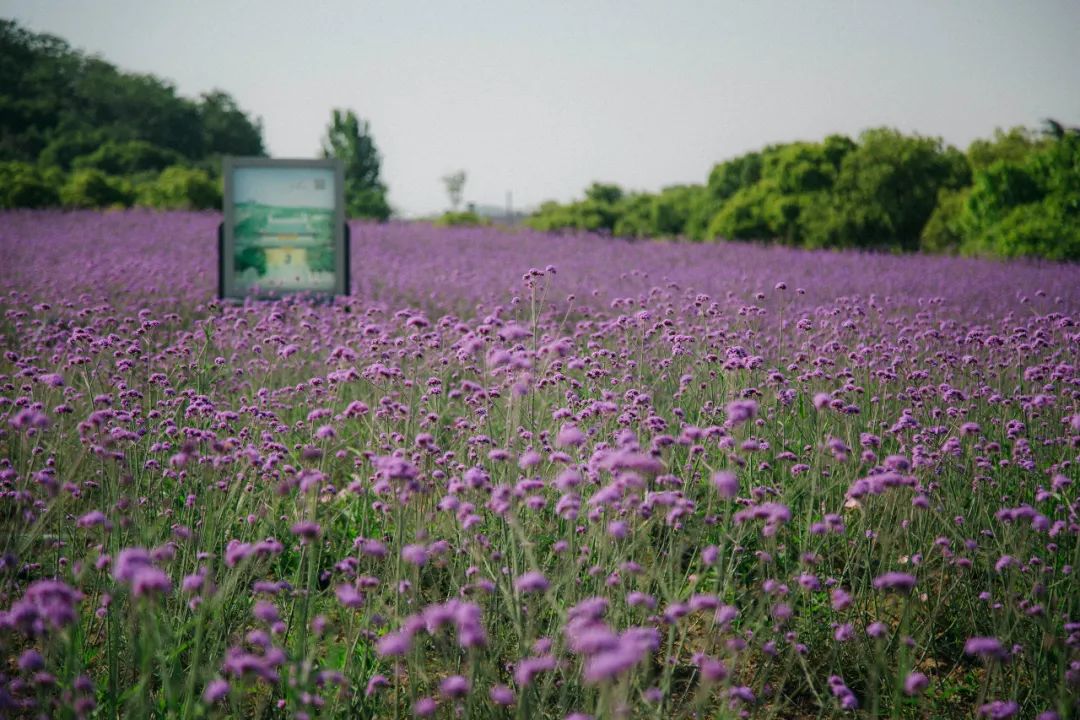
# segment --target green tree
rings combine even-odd
[[[1014,127],[1007,131],[996,128],[992,139],[977,139],[970,144],[966,153],[970,165],[973,171],[985,170],[999,160],[1016,165],[1021,164],[1034,152],[1048,145],[1046,138],[1040,138],[1032,131],[1022,127]]]
[[[171,164],[202,166],[213,174],[218,154],[262,154],[261,126],[249,120],[228,95],[218,90],[207,94],[197,102],[178,95],[172,84],[151,75],[125,73],[101,58],[84,55],[59,38],[26,30],[12,20],[0,20],[0,159],[37,163],[44,178],[59,178],[50,168],[68,172],[78,163],[80,170],[98,169],[114,177],[103,185],[98,175],[83,175],[67,183],[67,195],[82,205],[91,200],[84,194],[96,187],[104,198],[106,184],[125,192],[131,189],[116,178],[124,175],[129,183],[139,184]],[[59,191],[65,181],[57,179],[54,190]]]
[[[384,221],[392,214],[386,198],[387,189],[380,179],[380,159],[367,121],[359,119],[353,111],[334,109],[322,148],[323,156],[327,158],[339,158],[344,167],[346,209],[350,217],[367,217]]]
[[[175,151],[159,147],[143,140],[134,140],[124,141],[108,140],[91,153],[74,158],[71,166],[77,169],[94,168],[111,175],[130,175],[147,172],[158,172],[172,165],[183,163],[185,158]]]
[[[696,205],[705,194],[705,188],[699,185],[678,185],[664,188],[660,193],[652,198],[650,211],[652,235],[659,236],[675,237],[686,234],[687,226]]]
[[[617,213],[616,218],[611,228],[611,232],[618,237],[635,238],[654,236],[658,234],[653,222],[653,208],[654,200],[653,196],[643,193],[634,193],[622,197],[615,207]]]
[[[714,218],[720,211],[727,200],[742,188],[751,186],[760,179],[761,167],[761,153],[752,152],[715,165],[710,172],[704,191],[694,199],[683,232],[692,239],[697,240],[713,239],[716,234],[710,235],[710,229]]]
[[[922,230],[935,208],[940,189],[958,189],[970,182],[970,170],[966,158],[954,148],[945,146],[940,139],[915,135],[907,136],[888,128],[867,130],[860,135],[858,146],[844,156],[833,190],[830,212],[818,214],[820,221],[807,229],[809,243],[816,246],[837,247],[890,248],[900,250],[917,250]]]
[[[64,206],[75,208],[96,208],[116,206],[131,206],[135,193],[130,183],[124,179],[110,176],[96,169],[80,169],[74,171],[59,191],[59,197]]]
[[[202,127],[202,144],[204,154],[215,156],[219,155],[262,156],[266,155],[262,137],[262,124],[260,119],[251,120],[236,104],[235,100],[226,92],[216,89],[210,92],[201,94],[197,109]]]
[[[939,191],[937,205],[923,229],[920,239],[920,250],[937,253],[953,253],[958,251],[964,240],[964,231],[962,221],[963,213],[971,188],[951,189],[944,188]]]
[[[159,209],[199,210],[220,208],[222,204],[222,193],[219,183],[212,179],[204,170],[180,166],[172,166],[161,172],[156,179],[141,186],[138,192],[138,204]]]
[[[451,211],[456,213],[461,203],[467,176],[464,170],[460,170],[443,176],[442,181],[446,188],[451,205]]]
[[[41,208],[59,205],[59,196],[54,183],[33,164],[16,161],[0,162],[0,208]]]
[[[1053,139],[1043,148],[1030,154],[1020,165],[1002,159],[977,172],[959,220],[964,236],[961,250],[968,254],[989,254],[1005,257],[1028,256],[1062,260],[1080,260],[1080,133],[1064,131],[1050,134]]]

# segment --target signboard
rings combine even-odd
[[[290,293],[303,292],[324,295],[348,293],[348,259],[343,190],[343,170],[339,160],[243,158],[224,158],[224,219],[220,236],[219,293],[226,298],[275,297]]]

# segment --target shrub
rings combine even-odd
[[[218,183],[211,179],[205,171],[181,166],[173,166],[166,169],[153,181],[141,187],[139,194],[139,205],[161,209],[180,209],[199,210],[220,208],[222,204],[222,193]]]
[[[59,196],[55,187],[44,174],[31,164],[20,162],[0,162],[0,208],[38,208],[59,205]]]
[[[82,169],[74,171],[60,190],[60,200],[64,206],[75,208],[101,208],[115,205],[130,206],[134,198],[134,191],[130,182],[124,179],[110,176],[96,169]]]

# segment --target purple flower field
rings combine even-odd
[[[353,225],[353,295],[328,305],[297,299],[236,305],[216,301],[216,214],[11,212],[0,214],[0,334],[0,717],[533,718],[1066,718],[1080,715],[1080,371],[1080,266],[803,251],[738,244],[694,245],[409,224]]]

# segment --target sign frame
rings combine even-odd
[[[222,157],[222,172],[224,181],[223,220],[219,235],[219,296],[223,299],[242,300],[246,298],[275,299],[298,293],[322,297],[349,294],[349,254],[344,196],[344,176],[343,165],[339,159],[313,159],[249,157]],[[334,185],[330,224],[331,239],[334,256],[334,280],[332,289],[318,288],[259,288],[256,293],[237,282],[236,261],[237,238],[236,229],[237,217],[235,172],[247,169],[267,171],[278,170],[332,170]]]

